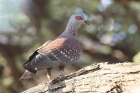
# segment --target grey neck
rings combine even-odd
[[[78,36],[78,30],[79,24],[69,22],[65,30],[62,34],[67,34],[73,36],[76,40]]]

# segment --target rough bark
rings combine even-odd
[[[114,64],[101,63],[97,64],[94,64],[81,69],[81,70],[78,71],[65,76],[66,77],[59,77],[53,80],[52,82],[48,83],[41,83],[29,89],[22,92],[23,93],[140,93],[140,71],[140,66],[139,64],[129,63],[120,63]]]

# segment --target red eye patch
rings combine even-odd
[[[79,20],[83,20],[84,19],[80,16],[75,16],[75,19]]]

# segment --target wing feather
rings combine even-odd
[[[79,48],[80,48],[78,44],[80,43],[78,41],[72,42],[72,40],[69,40],[65,38],[59,38],[54,40],[53,40],[45,43],[32,54],[27,62],[23,64],[23,67],[26,69],[32,68],[36,68],[41,69],[48,68],[52,67],[57,66],[65,65],[69,63],[78,60],[76,59],[80,59],[78,58],[79,57],[75,58],[72,52],[77,52],[75,51],[74,51],[76,47],[75,46],[75,45]],[[74,46],[73,43],[75,43],[75,44]]]

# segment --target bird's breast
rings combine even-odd
[[[80,43],[78,41],[74,40],[69,40],[65,42],[58,48],[57,48],[53,51],[52,51],[55,57],[57,57],[58,60],[63,64],[69,64],[73,63],[73,62],[78,60],[79,59],[82,52],[82,47]]]

